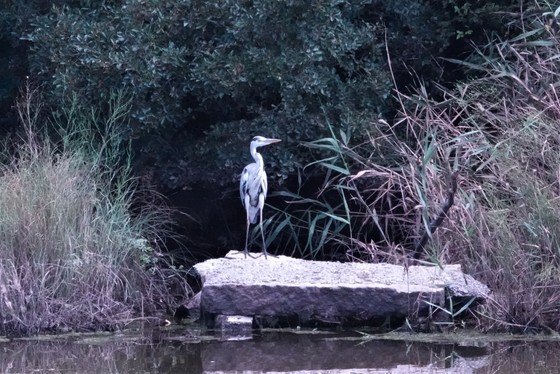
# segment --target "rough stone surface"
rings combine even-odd
[[[232,251],[224,258],[208,260],[195,266],[202,279],[201,306],[202,312],[217,315],[272,316],[296,316],[302,320],[341,321],[351,319],[364,321],[395,316],[403,317],[417,314],[426,314],[430,307],[428,303],[445,307],[446,290],[450,296],[483,298],[490,292],[487,287],[461,271],[460,265],[448,265],[443,267],[411,266],[406,269],[399,265],[308,261],[284,256],[272,257],[245,258],[242,252]]]

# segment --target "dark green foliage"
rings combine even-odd
[[[30,22],[35,19],[38,15],[45,14],[51,10],[53,6],[67,5],[76,7],[85,6],[100,2],[92,0],[54,0],[50,1],[36,0],[0,0],[0,138],[9,133],[15,131],[18,125],[14,108],[14,103],[17,93],[28,74],[26,41],[21,39],[21,35],[28,33],[31,27]]]
[[[466,59],[472,50],[472,45],[481,45],[486,43],[497,35],[506,36],[509,31],[504,15],[520,9],[519,0],[500,0],[492,1],[476,0],[472,1],[446,0],[423,1],[411,0],[392,1],[370,0],[361,10],[361,18],[366,22],[378,22],[385,26],[387,31],[387,44],[398,89],[408,92],[411,87],[421,82],[429,91],[432,96],[440,94],[433,82],[450,87],[457,81],[465,78],[466,71],[446,62],[442,57]]]
[[[309,141],[329,135],[324,124],[328,122],[337,130],[351,131],[359,138],[366,134],[372,120],[391,111],[391,82],[386,56],[385,39],[388,39],[398,75],[410,67],[436,75],[433,60],[458,37],[467,35],[480,19],[473,17],[485,12],[489,5],[473,1],[459,7],[451,0],[441,0],[434,4],[411,0],[398,2],[322,0],[307,2],[291,0],[272,1],[262,0],[246,1],[238,0],[196,1],[123,0],[71,7],[54,8],[48,15],[36,20],[34,30],[28,37],[32,41],[31,68],[46,85],[48,100],[54,106],[69,94],[76,94],[84,106],[102,107],[112,89],[125,89],[134,97],[130,125],[126,132],[135,144],[138,166],[155,165],[168,186],[175,187],[198,181],[226,183],[234,179],[248,159],[247,148],[249,140],[255,134],[284,138],[283,147],[271,151],[266,159],[277,178],[284,178],[309,158],[303,147],[297,147],[300,141]],[[463,26],[455,28],[456,19]]]
[[[371,117],[381,113],[384,102],[390,93],[390,81],[383,63],[382,28],[359,21],[340,0],[303,4],[298,1],[254,1],[182,2],[128,1],[121,7],[106,7],[90,9],[61,9],[39,20],[33,35],[33,67],[49,84],[50,102],[57,102],[70,92],[78,94],[85,105],[98,106],[113,87],[126,88],[134,97],[133,118],[129,132],[143,154],[158,154],[150,163],[165,165],[171,161],[181,175],[167,180],[171,184],[200,179],[227,181],[233,178],[244,161],[248,140],[256,133],[278,136],[286,140],[309,140],[322,135],[325,115],[340,126],[364,128]],[[291,156],[284,150],[276,154],[283,166],[277,169],[284,177],[300,162],[300,155]]]

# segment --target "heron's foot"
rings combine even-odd
[[[254,258],[254,259],[258,257],[259,256],[253,256],[246,248],[244,251],[245,258],[250,257],[250,258]]]
[[[270,255],[270,257],[277,258],[278,256],[270,254],[270,253],[265,250],[264,249],[261,255],[265,255],[264,256],[266,260]]]

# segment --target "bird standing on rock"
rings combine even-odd
[[[250,143],[250,152],[255,162],[250,164],[245,167],[241,175],[240,184],[240,195],[242,203],[246,211],[246,216],[247,222],[245,248],[244,250],[245,258],[248,254],[248,245],[250,224],[256,224],[258,215],[260,219],[259,223],[263,244],[263,254],[267,259],[267,253],[263,229],[262,220],[263,215],[262,212],[267,194],[268,184],[262,156],[257,152],[257,148],[282,141],[279,139],[267,138],[260,136],[255,136]]]

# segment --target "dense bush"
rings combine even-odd
[[[31,67],[47,85],[49,103],[55,104],[70,93],[77,94],[84,106],[101,107],[112,87],[126,88],[134,98],[128,135],[135,141],[139,165],[154,165],[162,172],[163,182],[172,187],[202,180],[225,183],[235,178],[246,158],[247,141],[255,134],[272,135],[285,139],[284,147],[273,150],[272,170],[283,178],[308,159],[305,149],[297,146],[299,141],[317,139],[329,134],[326,124],[362,137],[374,119],[390,111],[391,82],[387,68],[385,43],[386,31],[390,49],[395,53],[397,76],[409,67],[436,74],[432,60],[457,39],[475,30],[488,10],[494,10],[497,3],[471,2],[458,6],[452,0],[443,0],[434,4],[410,0],[404,2],[327,0],[314,2],[221,0],[217,1],[182,1],[127,0],[120,2],[107,2],[90,7],[58,8],[35,22],[35,28],[28,38],[32,42]]]

